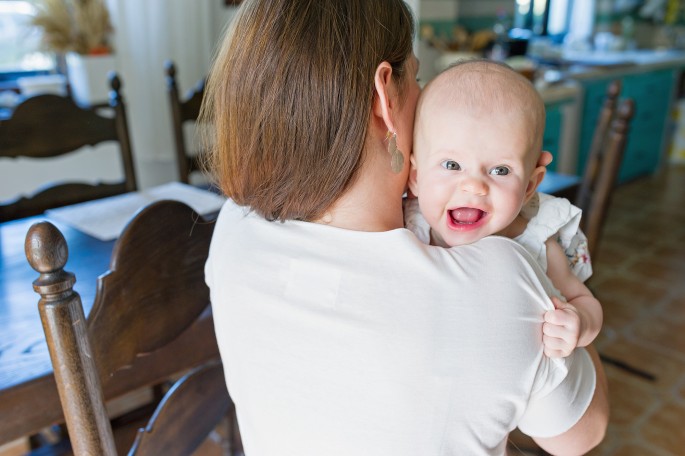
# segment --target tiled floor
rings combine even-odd
[[[589,454],[596,456],[662,456],[685,455],[685,166],[672,165],[661,174],[624,185],[617,189],[608,216],[595,263],[595,275],[588,283],[602,303],[605,317],[604,326],[596,344],[601,354],[653,375],[652,381],[605,362],[610,388],[611,418],[607,437],[600,447]]]

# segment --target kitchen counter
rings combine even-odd
[[[622,75],[645,73],[667,68],[680,67],[685,67],[685,51],[673,50],[636,50],[632,51],[600,52],[580,52],[565,51],[558,62],[567,67],[565,72],[566,76],[579,80],[606,77],[618,73]]]
[[[574,80],[568,79],[552,84],[546,84],[536,83],[536,88],[546,105],[578,97],[580,95],[581,87],[579,83]]]

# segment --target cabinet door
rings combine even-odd
[[[579,142],[578,159],[578,164],[577,169],[578,175],[583,175],[594,133],[599,116],[600,111],[603,104],[608,86],[613,79],[602,79],[600,80],[588,81],[583,84],[584,91],[585,93],[580,124],[581,134]]]
[[[560,147],[560,142],[563,120],[562,105],[558,103],[545,106],[546,112],[546,120],[542,149],[553,154],[554,159],[550,165],[547,168],[552,171],[556,171],[559,159]]]
[[[664,143],[664,135],[666,123],[670,119],[671,96],[675,71],[670,69],[641,74],[625,76],[622,98],[632,98],[635,102],[635,111],[631,124],[622,165],[619,171],[618,182],[624,182],[656,171],[661,157]]]

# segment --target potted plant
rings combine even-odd
[[[33,19],[33,24],[43,30],[43,45],[57,54],[66,56],[66,68],[73,98],[80,104],[93,105],[107,100],[108,89],[107,82],[107,73],[114,69],[114,58],[111,37],[113,30],[110,19],[110,15],[104,0],[40,0],[36,2],[37,12]]]

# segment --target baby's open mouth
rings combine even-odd
[[[469,225],[476,223],[482,219],[486,213],[480,209],[465,207],[462,207],[454,209],[448,211],[452,220],[452,222],[456,224]]]

